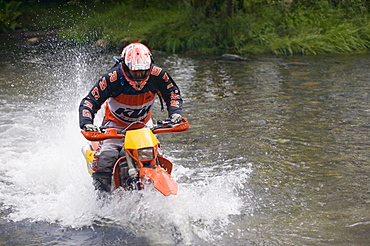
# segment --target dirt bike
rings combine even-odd
[[[150,128],[141,121],[134,122],[125,128],[115,127],[100,127],[101,132],[87,131],[81,130],[84,137],[90,142],[81,149],[85,157],[88,170],[90,175],[94,172],[92,166],[94,158],[94,154],[97,149],[99,141],[107,139],[123,139],[123,147],[119,157],[113,168],[112,177],[113,189],[117,189],[121,187],[125,190],[140,190],[145,188],[145,186],[153,184],[155,188],[165,196],[176,195],[178,190],[178,185],[175,180],[171,177],[173,163],[159,153],[159,144],[158,140],[154,134],[167,133],[180,133],[188,130],[190,126],[186,119],[183,117],[181,122],[176,124],[168,120],[164,121],[158,121],[154,127]],[[142,128],[132,130],[128,129],[135,124],[143,124]]]

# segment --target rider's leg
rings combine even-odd
[[[93,170],[95,171],[92,175],[94,185],[96,190],[111,192],[112,174],[113,168],[115,163],[118,158],[119,152],[122,147],[123,143],[123,139],[108,139],[104,140],[95,154],[94,159]]]
[[[112,182],[111,174],[109,173],[96,172],[92,174],[93,182],[93,184],[96,190],[100,191],[111,192],[111,180]]]

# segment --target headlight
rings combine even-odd
[[[142,149],[139,149],[138,152],[139,160],[141,161],[146,160],[150,160],[154,159],[154,149],[152,148],[146,148]]]

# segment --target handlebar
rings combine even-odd
[[[107,139],[119,139],[124,137],[126,131],[131,130],[130,127],[135,124],[142,123],[144,127],[146,126],[144,122],[138,121],[132,123],[128,126],[124,128],[120,127],[114,127],[104,126],[100,127],[101,132],[97,132],[81,130],[81,132],[86,139],[90,141],[99,141]],[[165,133],[178,133],[186,131],[190,128],[188,121],[184,117],[180,123],[174,123],[168,120],[162,121],[158,121],[157,124],[153,127],[151,129],[154,134]]]

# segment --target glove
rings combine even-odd
[[[182,116],[180,114],[174,113],[176,114],[172,114],[171,117],[171,122],[176,123],[180,123],[182,119]]]
[[[96,126],[92,124],[85,124],[83,127],[84,130],[86,131],[99,132],[99,128]]]

